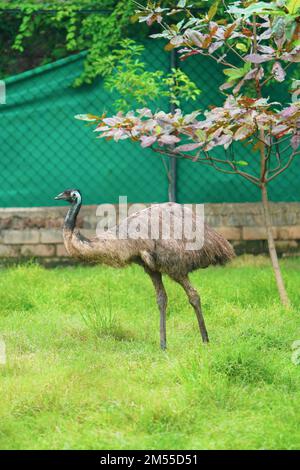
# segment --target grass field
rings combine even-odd
[[[237,258],[232,265],[225,268],[211,268],[192,274],[191,279],[200,292],[211,342],[207,347],[201,344],[194,313],[180,287],[166,279],[169,302],[167,327],[168,351],[162,353],[159,348],[159,319],[151,282],[139,267],[116,270],[104,267],[69,267],[47,270],[36,265],[21,266],[1,270],[0,313],[0,331],[7,345],[7,365],[0,365],[0,449],[196,449],[296,449],[300,447],[300,368],[291,361],[291,344],[300,337],[300,258],[281,261],[293,307],[288,313],[279,304],[271,270],[267,258]]]

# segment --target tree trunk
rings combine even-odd
[[[272,229],[272,224],[271,217],[269,209],[269,204],[266,183],[262,183],[261,187],[262,195],[262,200],[266,231],[267,231],[268,248],[274,272],[278,290],[281,302],[285,307],[289,307],[290,303],[285,287],[280,268],[276,249]]]

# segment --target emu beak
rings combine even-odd
[[[63,192],[59,194],[53,199],[58,200],[64,199],[64,193]]]

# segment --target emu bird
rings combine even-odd
[[[166,274],[182,286],[196,314],[203,342],[208,342],[208,336],[201,308],[200,298],[196,290],[191,284],[188,277],[189,272],[217,264],[224,264],[235,256],[233,249],[229,242],[209,226],[204,223],[203,243],[200,249],[187,249],[187,241],[185,237],[164,239],[161,234],[155,239],[143,239],[136,236],[130,236],[130,229],[127,238],[118,236],[122,231],[133,223],[135,227],[139,226],[148,229],[149,221],[149,214],[161,223],[166,213],[172,214],[175,222],[182,218],[181,205],[173,203],[156,204],[134,213],[114,227],[91,239],[84,237],[79,231],[75,229],[76,221],[82,202],[80,190],[70,189],[59,194],[55,199],[64,200],[72,204],[64,221],[63,232],[64,244],[69,255],[78,259],[89,262],[97,262],[116,267],[123,267],[131,263],[135,263],[141,265],[150,277],[155,289],[158,307],[160,312],[160,345],[162,349],[166,349],[166,318],[167,296],[162,280],[162,274]],[[196,215],[190,210],[193,226],[196,222]]]

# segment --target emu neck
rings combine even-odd
[[[81,202],[75,202],[74,204],[73,202],[66,216],[64,223],[64,230],[73,232],[74,229],[76,224],[76,220],[81,206]]]

